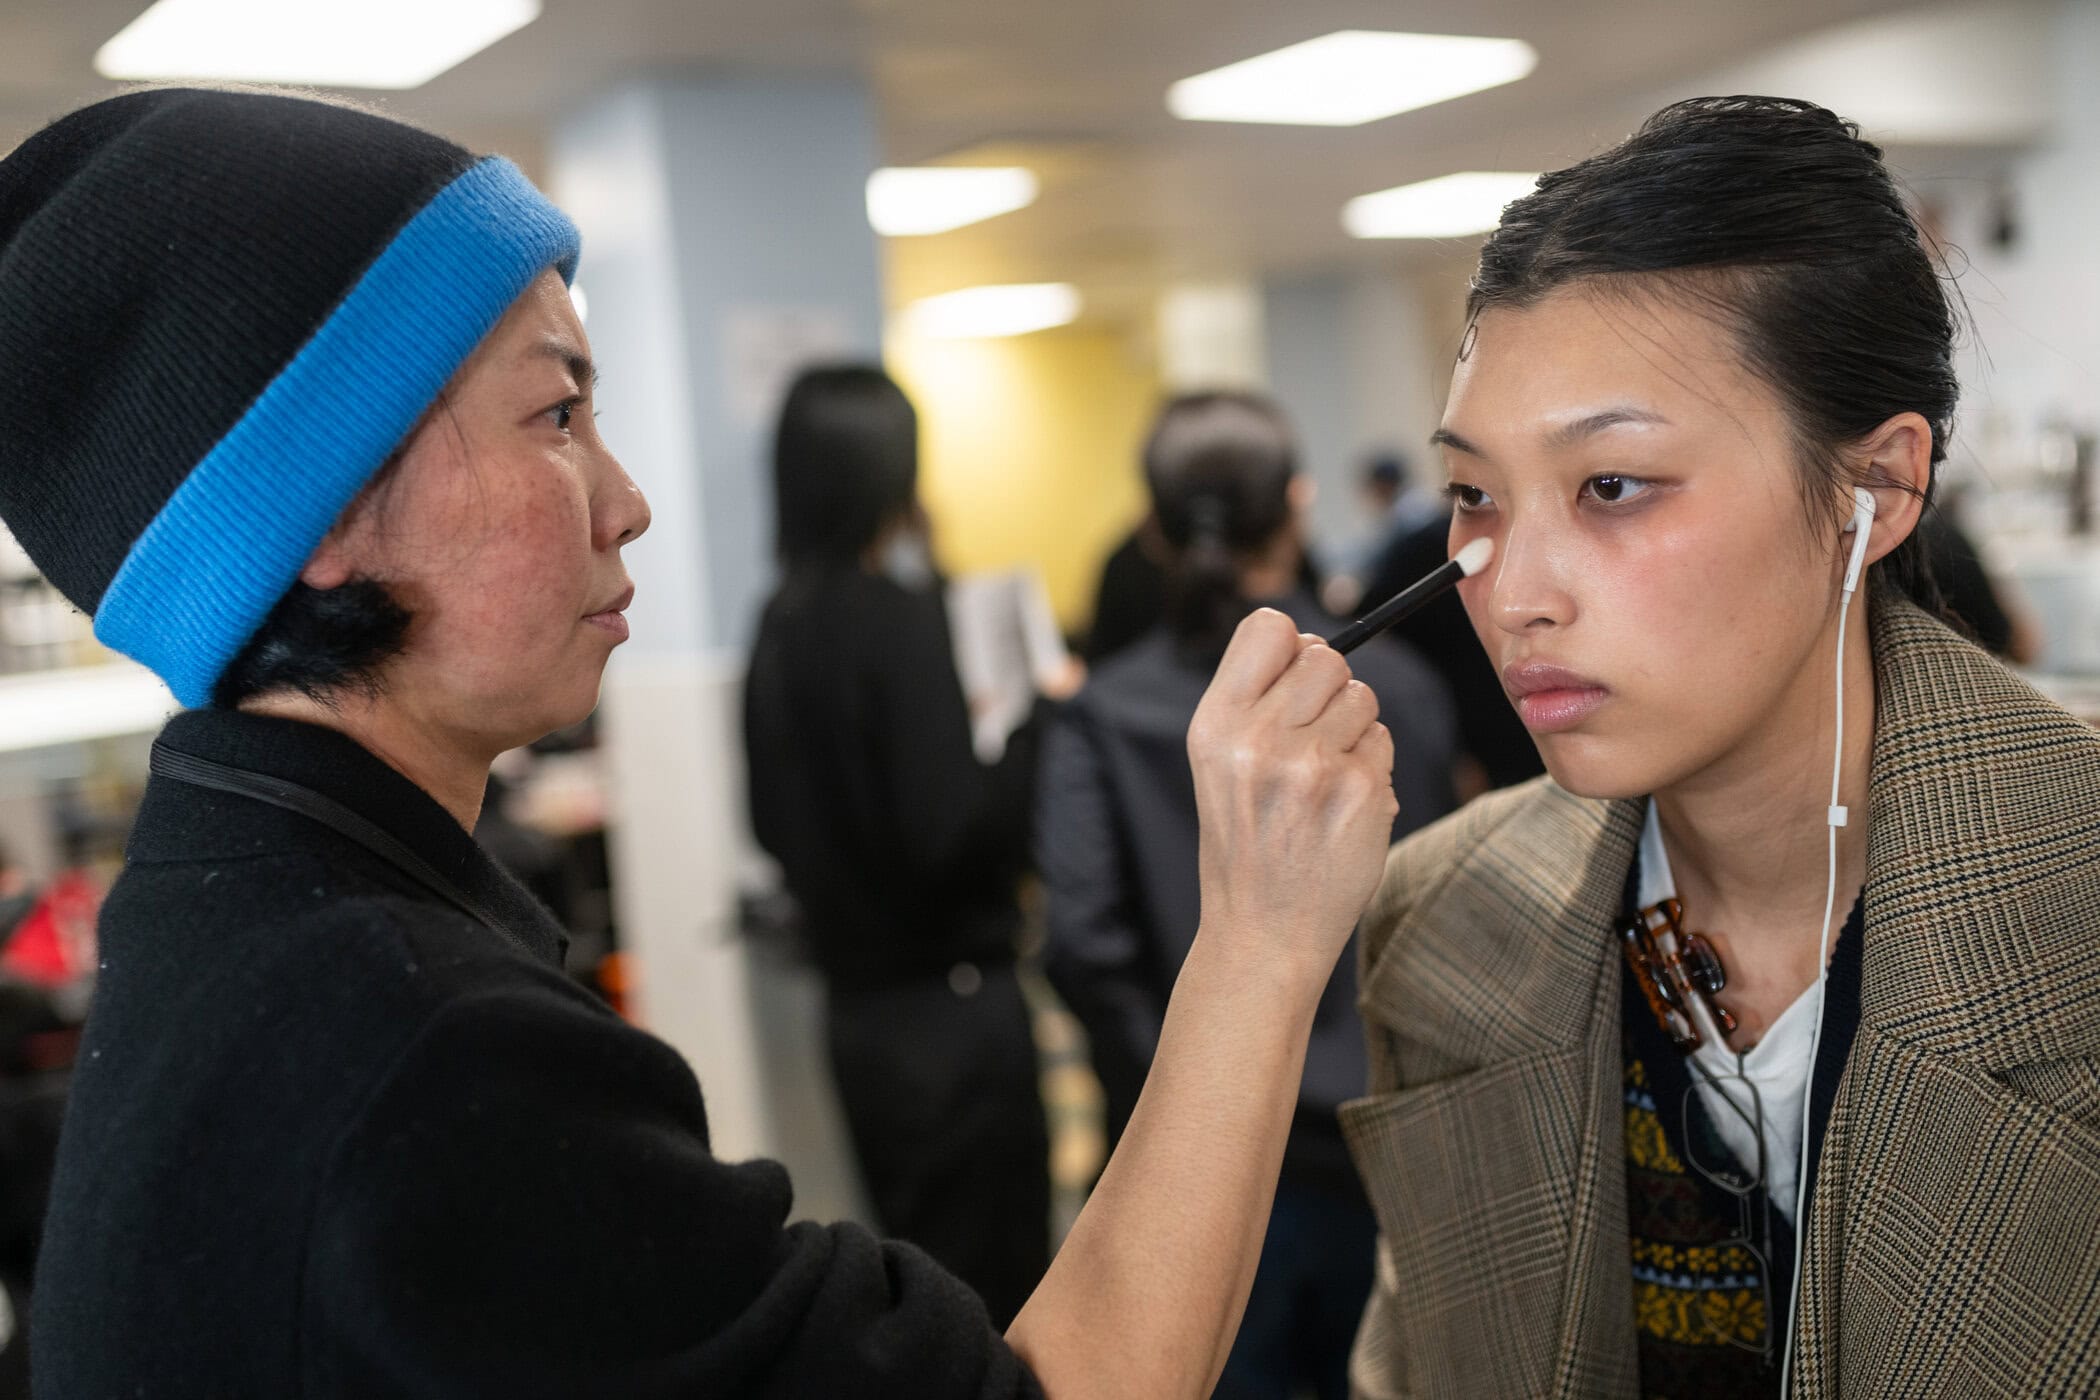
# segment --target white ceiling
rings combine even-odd
[[[1035,207],[951,234],[892,242],[888,259],[893,299],[983,280],[1076,279],[1110,304],[1168,280],[1426,256],[1411,247],[1355,244],[1340,232],[1337,213],[1348,196],[1462,168],[1540,169],[1571,161],[1624,133],[1663,98],[1801,36],[1903,8],[1886,0],[1116,0],[546,0],[543,18],[418,90],[384,99],[401,114],[535,167],[548,123],[604,85],[635,72],[729,67],[860,71],[876,93],[885,154],[892,163],[1020,158],[1043,174],[1044,194]],[[1179,123],[1162,106],[1171,80],[1343,27],[1521,36],[1540,51],[1538,69],[1523,82],[1349,130]],[[0,0],[0,150],[54,115],[115,90],[91,71],[93,51],[143,8],[142,0]]]

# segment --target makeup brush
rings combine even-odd
[[[1413,584],[1397,593],[1366,615],[1337,632],[1327,643],[1335,651],[1345,654],[1414,613],[1465,578],[1477,574],[1488,565],[1494,555],[1494,540],[1479,537],[1461,548],[1458,554]]]

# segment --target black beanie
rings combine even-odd
[[[457,368],[536,276],[551,266],[572,277],[579,244],[575,228],[513,166],[384,117],[309,99],[259,92],[162,88],[115,97],[59,119],[0,161],[0,384],[7,385],[9,427],[0,437],[0,515],[48,579],[94,619],[97,637],[158,671],[185,705],[207,704],[216,680],[291,586],[332,523],[403,440]]]

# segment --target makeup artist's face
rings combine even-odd
[[[649,525],[649,506],[596,432],[587,339],[561,277],[549,270],[538,278],[464,363],[386,481],[339,526],[340,547],[315,562],[379,579],[414,617],[405,652],[385,666],[386,701],[463,744],[496,750],[523,743],[587,716],[594,707],[605,662],[627,631],[623,610],[632,592],[619,552]]]
[[[1497,542],[1491,567],[1461,587],[1474,628],[1556,781],[1582,796],[1638,796],[1784,752],[1790,729],[1807,745],[1827,709],[1840,576],[1838,535],[1820,539],[1804,508],[1788,418],[1772,391],[1744,367],[1733,339],[1709,318],[1659,297],[1620,298],[1573,288],[1527,308],[1485,311],[1456,371],[1439,438],[1455,501],[1451,549],[1484,535]]]

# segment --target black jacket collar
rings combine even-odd
[[[184,711],[171,720],[158,741],[164,748],[309,788],[345,806],[392,835],[499,920],[528,952],[559,966],[568,941],[558,923],[534,897],[491,860],[465,829],[429,794],[348,736],[324,727],[218,709]],[[214,791],[156,776],[149,782],[127,852],[129,861],[144,863],[211,861],[271,854],[307,853],[381,872],[382,883],[436,904],[443,902],[341,834],[310,819],[250,798]]]

